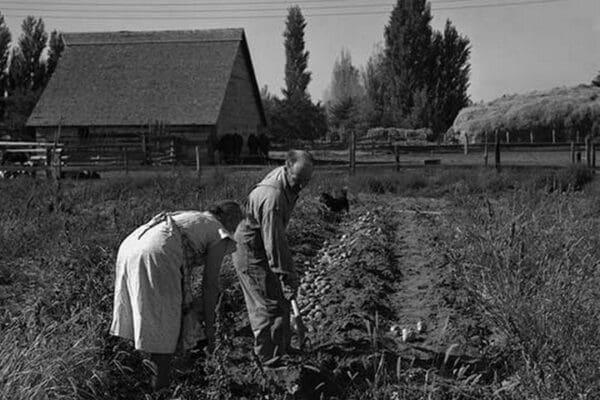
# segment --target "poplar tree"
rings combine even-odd
[[[46,75],[45,80],[47,85],[47,83],[54,72],[58,63],[58,61],[65,47],[65,43],[61,32],[53,30],[50,35],[48,43],[48,55],[46,63]]]
[[[334,128],[339,130],[340,138],[345,139],[343,132],[347,129],[354,129],[364,118],[364,89],[360,81],[360,72],[352,63],[350,52],[346,49],[342,49],[340,55],[334,64],[331,83],[328,89],[328,98],[326,104],[330,129]]]
[[[313,104],[307,91],[308,85],[311,79],[311,74],[307,71],[309,52],[305,50],[304,31],[307,25],[299,6],[295,6],[288,9],[288,15],[286,21],[286,28],[284,32],[284,45],[286,57],[285,72],[285,87],[282,91],[284,99],[271,98],[271,108],[270,113],[267,117],[271,125],[269,129],[273,138],[279,140],[301,139],[312,140],[324,136],[327,130],[327,122],[325,108],[319,103]]]
[[[369,58],[362,72],[362,82],[365,89],[366,97],[365,115],[364,117],[368,126],[388,126],[392,122],[384,119],[384,115],[390,115],[384,111],[389,102],[385,100],[389,92],[386,87],[386,82],[388,75],[385,70],[386,64],[385,54],[383,48],[378,47]]]
[[[430,24],[432,19],[429,3],[425,0],[399,0],[391,13],[389,22],[384,31],[385,43],[385,54],[387,66],[387,71],[390,75],[388,80],[389,100],[389,106],[390,118],[396,126],[407,126],[415,101],[415,96],[420,96],[421,91],[428,86],[428,81],[432,71],[431,52],[432,29]]]
[[[285,81],[286,87],[283,92],[287,99],[301,99],[308,98],[307,87],[311,79],[311,73],[307,71],[309,52],[305,50],[304,32],[307,25],[299,6],[294,6],[288,9],[288,13],[284,35],[285,40],[284,43],[286,57],[285,72]]]
[[[5,103],[8,86],[8,65],[10,52],[9,47],[11,40],[11,34],[3,16],[0,12],[0,117],[4,121],[6,104]]]
[[[23,59],[22,70],[19,74],[21,78],[21,84],[24,89],[36,90],[42,87],[45,81],[45,76],[46,72],[45,65],[41,57],[48,40],[48,35],[45,30],[45,26],[42,19],[31,16],[27,16],[22,23],[22,33],[18,40],[18,44],[22,54]]]
[[[6,103],[6,115],[5,122],[8,128],[13,130],[15,138],[32,139],[32,133],[25,128],[26,122],[40,96],[46,82],[46,64],[42,58],[48,39],[43,20],[32,16],[27,16],[22,23],[22,32],[15,46],[11,47],[9,67]]]
[[[433,113],[431,117],[431,126],[435,132],[445,132],[452,124],[461,109],[469,105],[470,100],[467,92],[469,85],[471,67],[469,62],[470,54],[470,41],[465,37],[460,35],[449,19],[447,19],[443,33],[439,32],[435,33],[432,46],[434,57],[434,72],[432,76],[434,83],[431,94]]]

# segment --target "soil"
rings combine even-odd
[[[389,195],[362,195],[351,200],[351,212],[340,217],[325,213],[317,220],[295,215],[294,235],[290,237],[291,249],[304,276],[298,299],[309,338],[301,353],[293,358],[287,369],[263,372],[252,357],[252,335],[246,315],[243,298],[234,275],[229,273],[224,276],[226,290],[218,310],[216,351],[204,359],[193,356],[177,357],[174,364],[175,386],[171,393],[154,398],[200,398],[343,399],[363,398],[368,391],[397,387],[404,399],[416,398],[409,393],[420,391],[435,374],[437,381],[446,380],[451,386],[473,376],[484,385],[497,378],[498,364],[487,356],[488,332],[463,304],[461,291],[444,256],[444,235],[448,234],[448,222],[452,208],[447,201],[437,199],[405,198]],[[118,361],[133,370],[139,370],[143,362],[133,353],[126,351],[130,358]],[[402,328],[411,331],[407,341],[402,339]],[[392,392],[385,392],[372,398],[389,398]],[[425,327],[420,333],[416,329],[418,321]],[[124,394],[122,389],[114,388],[110,392]],[[299,224],[310,219],[310,226]],[[147,375],[138,380],[147,381]]]
[[[451,207],[446,201],[435,199],[400,198],[391,196],[366,196],[355,200],[354,209],[341,225],[341,236],[325,243],[307,271],[299,300],[303,307],[311,345],[300,362],[296,395],[301,398],[346,398],[367,388],[378,376],[377,363],[383,363],[388,374],[399,376],[399,370],[407,371],[407,384],[422,385],[429,372],[438,374],[440,379],[457,380],[475,376],[483,382],[497,377],[499,366],[485,355],[490,332],[459,302],[461,293],[445,258],[441,239]],[[289,385],[289,375],[273,377]],[[408,332],[408,338],[402,338],[402,329]],[[419,321],[423,330],[416,329]]]

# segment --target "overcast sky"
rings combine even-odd
[[[245,27],[259,85],[268,85],[272,93],[279,94],[283,85],[284,57],[283,36],[286,8],[294,3],[300,5],[307,19],[306,46],[310,52],[309,69],[314,77],[308,88],[314,99],[320,99],[331,78],[332,67],[342,48],[349,48],[355,66],[363,66],[376,45],[383,41],[383,31],[394,3],[388,0],[308,0],[295,2],[272,0],[26,0],[0,1],[0,7],[15,38],[20,34],[20,23],[25,15],[29,14],[44,18],[48,30],[57,29],[65,32],[88,31],[193,29],[232,27]],[[470,38],[472,46],[472,73],[470,95],[473,101],[490,100],[501,95],[589,82],[600,69],[600,0],[431,0],[435,28],[440,30],[448,17],[462,33]]]

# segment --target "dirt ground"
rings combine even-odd
[[[403,389],[393,393],[419,399],[431,376],[438,375],[438,379],[456,382],[475,376],[484,380],[494,375],[494,365],[486,357],[485,348],[491,333],[469,315],[456,298],[460,296],[440,243],[440,237],[448,227],[447,221],[452,210],[447,201],[438,199],[362,195],[354,201],[354,208],[341,224],[340,235],[327,242],[313,259],[303,281],[309,293],[301,291],[299,300],[309,329],[310,347],[302,361],[305,377],[307,364],[316,370],[309,380],[300,378],[298,397],[303,398],[353,398],[360,391],[375,390],[368,384],[392,376],[403,383]],[[418,394],[406,392],[406,388],[415,386]],[[289,376],[280,377],[282,381],[289,380]],[[353,376],[349,381],[346,375]]]

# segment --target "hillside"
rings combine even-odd
[[[484,141],[486,132],[491,139],[496,129],[500,132],[511,131],[511,141],[528,142],[532,132],[535,141],[552,141],[552,130],[555,130],[557,141],[565,141],[575,137],[579,134],[581,139],[590,132],[600,133],[600,87],[585,85],[567,88],[563,87],[552,89],[548,91],[536,91],[524,94],[506,95],[487,103],[474,105],[461,110],[453,124],[451,137],[463,142],[465,134],[469,135],[469,140],[477,142]],[[504,139],[506,135],[500,135]]]

